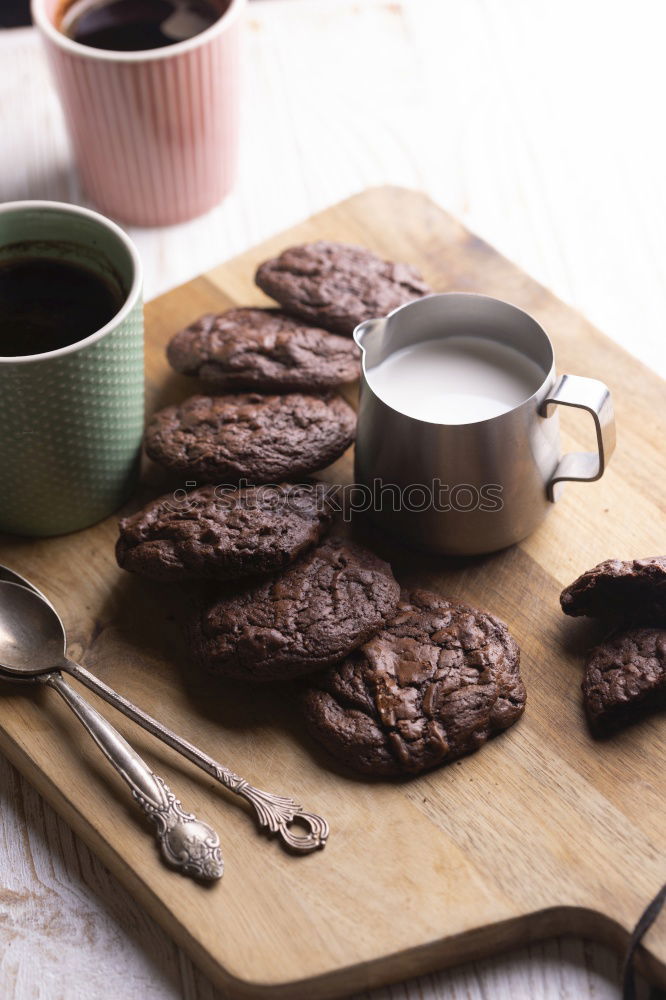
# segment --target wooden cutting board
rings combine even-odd
[[[606,557],[639,557],[666,551],[663,516],[666,475],[663,383],[546,290],[419,193],[386,187],[358,195],[147,305],[148,411],[195,391],[190,381],[169,373],[163,349],[171,333],[205,311],[267,301],[252,283],[256,264],[293,243],[321,238],[354,242],[419,266],[436,290],[473,290],[507,299],[532,313],[554,339],[560,370],[594,376],[611,385],[617,408],[618,445],[605,478],[589,486],[570,484],[545,525],[516,548],[483,558],[452,561],[370,543],[390,559],[400,582],[454,594],[504,617],[522,647],[522,668],[528,691],[527,713],[514,728],[462,762],[405,783],[368,783],[343,772],[305,735],[292,689],[248,689],[234,683],[210,689],[193,668],[182,633],[183,599],[178,589],[146,583],[115,568],[116,517],[76,535],[41,541],[2,538],[0,559],[42,587],[64,616],[72,657],[260,787],[295,796],[331,822],[331,838],[324,852],[295,858],[256,831],[250,815],[206,776],[93,699],[190,807],[220,830],[227,867],[223,881],[206,890],[162,867],[151,836],[123,785],[51,690],[32,694],[9,686],[0,690],[0,747],[215,982],[235,997],[325,998],[480,956],[552,934],[579,933],[622,948],[640,913],[666,877],[666,719],[654,717],[604,743],[591,740],[583,718],[579,691],[584,650],[598,636],[594,625],[561,616],[558,591],[581,571]],[[666,985],[666,919],[664,915],[647,935],[641,958],[646,974]],[[588,447],[593,433],[583,413],[562,414],[567,447]],[[349,481],[352,466],[349,454],[324,474],[332,481]],[[163,484],[154,468],[147,471],[141,497],[154,496]]]

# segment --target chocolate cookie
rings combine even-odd
[[[331,489],[323,484],[285,484],[243,488],[206,486],[193,490],[181,501],[170,494],[153,501],[135,514],[120,521],[116,555],[119,566],[142,576],[158,580],[183,580],[205,578],[227,580],[279,570],[317,542],[333,516],[332,506],[326,497]]]
[[[236,308],[220,315],[206,315],[175,335],[167,346],[167,356],[172,368],[181,373],[199,377],[219,389],[230,391],[253,390],[273,392],[327,390],[356,380],[360,373],[360,352],[354,343],[316,327],[310,326],[277,310],[252,308]]]
[[[258,268],[255,279],[260,288],[275,299],[288,312],[332,331],[350,335],[358,324],[367,319],[384,316],[397,307],[432,291],[415,269],[408,265],[383,260],[367,249],[340,243],[321,241],[289,248],[278,257],[264,263]]]
[[[403,596],[395,616],[376,636],[341,663],[315,678],[303,701],[310,733],[338,758],[355,771],[379,777],[411,776],[474,751],[496,734],[512,725],[523,712],[526,696],[519,670],[519,649],[504,623],[491,615],[460,603],[452,603],[433,593],[419,590]]]
[[[356,421],[354,410],[339,396],[335,394],[323,396],[295,393],[282,395],[239,394],[215,396],[194,395],[179,405],[169,406],[154,415],[145,432],[145,446],[148,456],[167,468],[200,482],[216,483],[246,480],[252,483],[278,482],[284,479],[297,479],[323,468],[338,458],[354,440]]]
[[[341,659],[376,632],[394,614],[399,598],[399,588],[387,564],[359,546],[331,538],[307,554],[277,577],[245,588],[229,596],[218,596],[205,605],[195,619],[193,630],[194,644],[203,665],[215,674],[255,681],[284,679],[307,673]]]
[[[585,709],[592,728],[601,734],[611,731],[638,718],[642,714],[666,706],[666,629],[633,629],[615,636],[597,646],[588,657],[582,686]]]
[[[611,617],[618,621],[655,625],[666,624],[666,557],[660,556],[632,561],[606,560],[584,573],[561,592],[560,601],[564,613],[573,616],[587,616],[597,618]]]

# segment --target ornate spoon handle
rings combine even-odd
[[[100,697],[214,778],[229,790],[250,802],[254,809],[259,825],[278,835],[286,846],[299,853],[307,853],[325,846],[329,833],[328,823],[320,816],[307,812],[293,799],[274,795],[255,788],[238,775],[206,754],[197,747],[180,737],[105,684],[84,668],[71,660],[63,665],[68,672]],[[290,824],[295,820],[306,827],[305,832],[291,829]]]
[[[220,783],[236,794],[246,799],[253,807],[260,826],[265,827],[272,833],[277,833],[285,845],[298,853],[307,853],[325,846],[329,833],[328,823],[320,816],[304,811],[300,805],[291,798],[274,795],[256,788],[230,770],[208,758],[215,771],[214,775]],[[308,829],[303,833],[293,832],[289,825],[296,819]]]
[[[54,688],[77,716],[109,761],[129,786],[134,798],[156,827],[156,837],[164,860],[182,873],[197,879],[208,880],[219,879],[223,873],[223,862],[218,835],[212,827],[186,812],[161,777],[153,773],[145,762],[113,727],[92,706],[67,684],[59,673],[55,672],[46,677],[45,683]]]

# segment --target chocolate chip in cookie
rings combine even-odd
[[[644,714],[666,706],[666,629],[640,628],[618,634],[599,644],[588,656],[582,688],[585,710],[591,726],[600,736],[634,721]]]
[[[331,488],[323,484],[284,484],[241,488],[208,485],[193,490],[180,500],[169,494],[153,501],[136,513],[120,521],[116,555],[119,567],[154,580],[176,581],[208,578],[226,580],[273,572],[285,567],[319,540],[332,519],[333,509],[328,497]]]
[[[356,380],[360,373],[360,351],[352,341],[307,324],[278,310],[253,308],[236,308],[218,315],[205,315],[174,336],[167,347],[167,357],[172,367],[180,373],[198,377],[217,389],[234,392],[248,390],[271,392],[305,391],[310,392],[325,391]]]
[[[565,614],[573,616],[586,616],[596,618],[612,618],[616,624],[620,622],[650,625],[666,625],[666,557],[658,556],[644,559],[626,561],[607,560],[588,570],[562,591],[560,598],[561,607]]]
[[[340,457],[355,438],[356,416],[352,408],[337,394],[321,395],[294,393],[282,395],[264,395],[252,393],[214,396],[198,395],[156,413],[145,431],[145,448],[149,457],[168,469],[201,483],[237,482],[244,479],[253,484],[274,483],[287,479],[299,479],[325,467]]]
[[[333,332],[350,335],[358,324],[367,319],[385,316],[397,307],[432,291],[415,268],[405,264],[386,261],[364,248],[336,242],[321,241],[288,248],[277,258],[265,262],[258,268],[255,279],[259,287],[278,302],[285,311]]]
[[[342,662],[313,679],[303,701],[309,731],[329,752],[355,771],[378,777],[393,777],[416,774],[475,751],[493,736],[512,725],[524,711],[526,696],[519,670],[519,649],[504,623],[487,613],[422,590],[404,595],[394,617],[372,639]]]
[[[217,595],[204,604],[194,619],[192,634],[199,660],[208,671],[221,676],[257,681],[281,680],[304,674],[340,660],[375,633],[394,614],[399,598],[399,589],[388,564],[359,546],[339,539],[329,539],[308,553],[278,576],[266,581],[251,584],[229,595]]]

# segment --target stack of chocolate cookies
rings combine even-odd
[[[362,248],[320,242],[290,249],[258,268],[256,283],[278,301],[282,309],[236,308],[218,316],[206,315],[175,336],[166,349],[170,363],[179,372],[202,379],[210,391],[159,411],[148,425],[144,444],[151,459],[199,484],[178,502],[173,495],[161,497],[121,522],[116,554],[120,567],[157,581],[206,580],[189,632],[199,661],[210,674],[253,682],[286,681],[309,674],[302,704],[311,733],[350,768],[380,777],[415,774],[470,752],[520,717],[525,703],[517,646],[504,624],[492,616],[427,592],[402,594],[388,564],[357,544],[327,535],[335,512],[331,486],[302,480],[336,460],[354,440],[355,412],[335,390],[359,376],[359,352],[349,336],[357,324],[431,291],[411,267],[384,261]]]
[[[592,730],[598,735],[606,735],[650,712],[666,707],[666,557],[661,556],[629,561],[607,560],[588,570],[562,591],[560,599],[564,613],[575,617],[584,616],[602,620],[610,630],[607,638],[591,650],[587,658],[582,686],[584,706]]]
[[[205,315],[171,339],[166,356],[175,371],[202,379],[209,391],[157,412],[146,430],[145,447],[149,456],[163,466],[198,482],[217,483],[245,479],[251,483],[273,483],[283,478],[293,479],[319,471],[340,457],[355,438],[356,413],[335,390],[357,379],[360,372],[359,350],[350,338],[356,325],[368,318],[384,315],[399,305],[432,291],[411,266],[383,261],[370,251],[343,244],[322,241],[286,249],[280,256],[259,266],[255,282],[278,302],[282,309],[236,308],[219,315]]]

